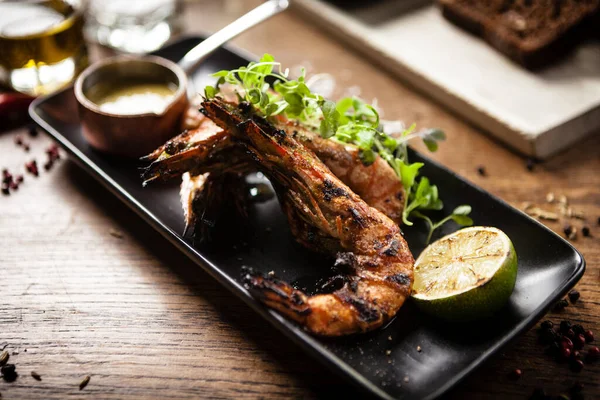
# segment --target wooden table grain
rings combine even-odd
[[[0,348],[5,345],[20,376],[14,383],[0,382],[1,399],[104,398],[108,399],[163,398],[324,398],[336,395],[357,396],[356,391],[304,353],[147,226],[137,216],[71,162],[63,159],[49,172],[42,170],[39,179],[26,174],[24,184],[10,196],[0,196]],[[571,206],[585,214],[593,236],[577,238],[573,243],[587,259],[587,272],[577,286],[582,299],[559,314],[551,313],[546,317],[554,321],[569,319],[600,333],[600,184],[600,135],[593,136],[528,173],[525,160],[402,83],[389,76],[291,12],[270,21],[235,40],[235,44],[257,54],[269,51],[286,65],[307,65],[310,71],[328,73],[337,79],[339,95],[347,88],[369,100],[376,99],[387,117],[416,122],[420,126],[441,126],[450,137],[432,157],[478,185],[519,208],[523,202],[544,203],[547,192],[568,196]],[[446,397],[456,399],[528,398],[535,387],[544,387],[549,394],[562,394],[575,380],[585,384],[585,398],[600,398],[600,364],[588,365],[577,374],[545,357],[532,329],[471,375]],[[214,31],[254,5],[256,1],[208,1],[188,3],[185,18],[188,33]],[[23,172],[23,164],[31,159],[44,160],[43,151],[51,141],[44,135],[29,139],[26,128],[0,133],[0,166]],[[32,145],[29,154],[13,144],[15,134],[23,134]],[[523,371],[522,379],[513,382],[507,375],[517,367]],[[92,379],[80,392],[79,383],[88,374]],[[562,232],[562,222],[547,223],[555,231]],[[488,176],[479,176],[475,168],[484,165]],[[30,371],[38,372],[42,381],[34,380]]]

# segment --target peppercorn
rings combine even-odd
[[[572,234],[573,230],[573,229],[572,225],[568,224],[566,224],[563,229],[563,232],[567,238]]]
[[[38,175],[39,177],[39,172],[37,164],[38,163],[34,160],[32,160],[32,161],[25,164],[26,170],[33,175],[37,177]]]
[[[24,179],[23,175],[17,175],[15,178],[16,183],[19,184],[23,182],[24,180]]]
[[[15,364],[5,364],[0,368],[0,372],[1,372],[5,381],[9,382],[13,382],[17,378],[18,374],[17,375]]]
[[[49,162],[46,162],[43,166],[46,171],[48,171],[52,168],[53,164],[53,162],[51,161],[47,161]]]
[[[582,229],[582,233],[584,237],[589,237],[590,235],[590,230],[588,226],[583,226]]]
[[[479,167],[478,165],[477,171],[480,176],[486,176],[487,174],[486,170],[484,166],[480,165]]]
[[[520,369],[516,369],[512,371],[511,371],[510,375],[509,373],[511,379],[516,380],[520,379],[521,375],[522,377],[522,372]]]
[[[23,144],[23,140],[21,136],[20,135],[16,135],[14,139],[14,141],[17,146],[21,146]]]
[[[586,342],[593,342],[594,340],[594,335],[592,331],[590,330],[586,330],[583,334],[585,338]]]
[[[35,125],[31,124],[32,125],[29,125],[28,131],[30,136],[35,137],[39,134],[38,133],[37,129]]]
[[[574,360],[570,363],[570,367],[573,372],[579,372],[583,369],[584,365],[584,362],[581,360]]]
[[[29,152],[30,151],[30,147],[29,144],[25,144],[24,143],[23,148],[26,152]]]
[[[588,351],[586,359],[589,361],[595,361],[599,359],[600,359],[600,349],[596,346],[589,348]]]
[[[3,195],[8,195],[10,194],[9,187],[7,184],[3,183],[2,182],[1,188],[2,189],[0,189]]]
[[[560,299],[555,305],[553,309],[555,311],[560,311],[567,307],[568,305],[568,303],[566,299]]]
[[[562,337],[560,344],[562,348],[567,348],[571,350],[573,349],[574,345],[572,341],[567,337]]]
[[[541,328],[546,329],[552,329],[553,327],[553,323],[549,320],[547,320],[543,322],[542,321]]]
[[[565,337],[566,336],[572,340],[575,338],[575,334],[573,330],[574,329],[570,329],[565,333]]]
[[[575,337],[574,343],[574,347],[577,349],[582,349],[584,346],[586,342],[585,336],[580,334]]]
[[[535,161],[533,159],[529,158],[528,158],[526,162],[526,169],[530,172],[532,172],[534,169],[535,165]]]
[[[9,188],[13,190],[18,190],[19,185],[15,182],[14,181],[9,184]]]
[[[563,334],[567,332],[570,328],[571,330],[572,325],[569,321],[563,320],[560,324],[560,330]]]
[[[580,293],[577,290],[573,289],[568,293],[569,301],[570,299],[571,303],[574,303],[578,301],[580,297]]]

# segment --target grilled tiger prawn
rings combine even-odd
[[[381,212],[370,206],[339,179],[313,152],[309,150],[293,135],[272,125],[264,119],[242,112],[237,108],[218,99],[202,103],[206,115],[230,134],[239,145],[246,149],[254,163],[273,183],[282,205],[300,239],[305,241],[311,235],[301,235],[308,229],[315,229],[328,244],[321,249],[332,253],[336,257],[335,266],[343,272],[343,285],[332,293],[310,296],[283,281],[251,272],[245,273],[244,282],[249,291],[265,304],[297,322],[314,334],[326,336],[338,336],[369,331],[378,328],[394,317],[410,293],[413,281],[413,258],[397,224]]]
[[[378,156],[372,164],[364,165],[360,159],[358,147],[351,145],[346,145],[323,138],[318,134],[299,123],[289,120],[279,115],[272,122],[275,128],[283,131],[315,153],[319,159],[325,163],[338,178],[369,204],[385,214],[397,223],[401,225],[405,191],[401,181],[387,162]],[[219,127],[207,118],[200,118],[198,128],[187,131],[172,139],[149,155],[144,158],[153,162],[144,174],[144,178],[147,182],[157,179],[167,179],[174,176],[178,176],[187,171],[193,171],[196,164],[205,162],[205,159],[221,152],[228,152],[234,144],[228,132],[230,128]],[[240,110],[249,110],[248,106],[243,103],[239,105]],[[228,103],[234,107],[238,104]]]

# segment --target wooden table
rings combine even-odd
[[[69,161],[62,161],[48,173],[42,170],[39,179],[28,175],[17,193],[0,197],[0,346],[5,342],[20,375],[15,383],[0,382],[1,398],[162,398],[299,398],[328,397],[334,394],[356,396],[356,391],[305,354],[149,228],[143,221]],[[593,237],[580,237],[573,243],[587,259],[587,272],[578,285],[582,300],[561,314],[548,315],[554,322],[567,318],[600,333],[600,228],[596,221],[600,215],[600,136],[596,135],[528,173],[524,160],[419,94],[384,73],[292,13],[286,13],[245,35],[234,43],[256,54],[269,51],[286,65],[308,64],[311,71],[332,73],[341,87],[357,86],[366,100],[376,99],[385,112],[385,117],[414,121],[421,126],[440,126],[450,138],[433,157],[483,188],[517,206],[526,201],[543,203],[547,192],[566,195],[575,209],[585,212]],[[448,397],[457,399],[504,398],[527,398],[537,386],[555,395],[563,392],[576,380],[584,383],[587,398],[600,398],[600,364],[589,365],[579,375],[550,360],[536,343],[536,330],[529,331],[457,387]],[[187,4],[186,21],[189,32],[214,31],[257,2],[206,2]],[[23,170],[23,163],[34,157],[43,160],[43,151],[50,141],[45,135],[29,140],[32,148],[29,154],[12,144],[16,133],[27,135],[25,129],[0,134],[0,167]],[[524,371],[521,380],[510,381],[508,373],[516,368]],[[89,385],[80,392],[77,386],[85,375],[92,376]],[[476,167],[484,164],[488,175],[479,177]],[[39,383],[29,375],[34,370],[43,377]],[[551,228],[561,233],[561,223],[549,223]]]

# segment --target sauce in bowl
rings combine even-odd
[[[113,114],[126,115],[132,115],[150,113],[161,114],[172,101],[177,90],[176,85],[166,83],[144,82],[103,82],[95,85],[88,90],[86,94],[90,100],[100,107],[100,111]]]

